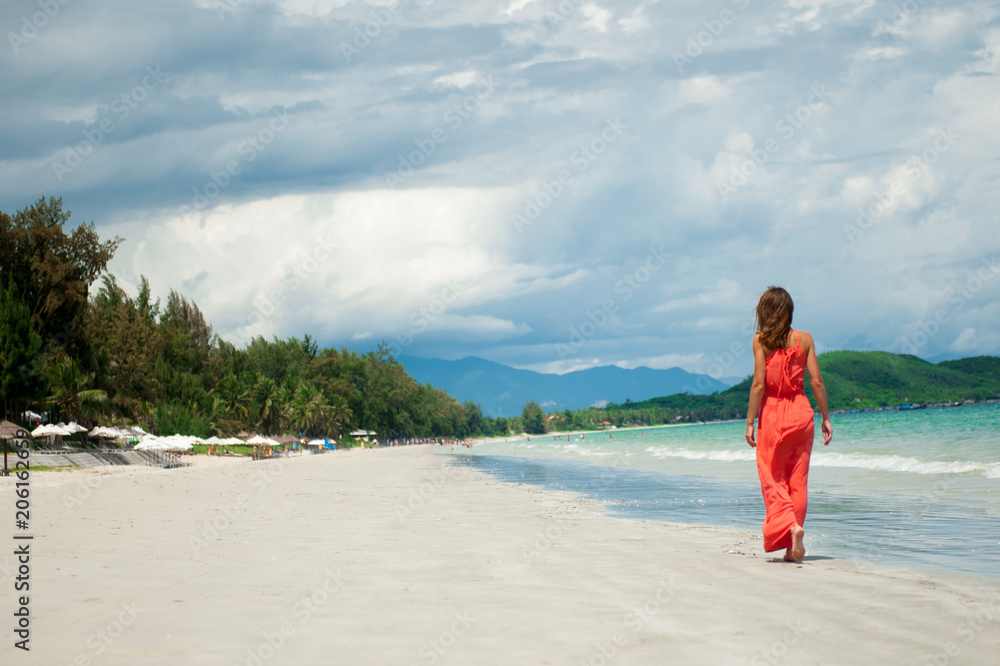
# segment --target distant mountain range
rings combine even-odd
[[[469,357],[454,361],[401,356],[397,360],[415,380],[444,390],[461,402],[470,401],[480,404],[484,415],[496,417],[519,416],[526,402],[534,399],[548,412],[567,409],[575,410],[609,403],[623,403],[627,400],[636,401],[678,393],[707,394],[728,389],[731,385],[704,375],[690,373],[679,368],[660,370],[645,367],[626,369],[615,366],[604,366],[557,375],[518,369],[475,357]]]

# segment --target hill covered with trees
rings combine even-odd
[[[374,430],[381,436],[464,436],[507,432],[508,422],[483,416],[477,404],[461,404],[442,390],[415,382],[385,347],[362,355],[346,349],[321,349],[310,337],[268,340],[258,337],[243,349],[218,338],[196,304],[173,290],[164,304],[152,297],[145,277],[136,296],[130,296],[105,270],[122,239],[101,240],[92,224],[81,225],[68,234],[63,227],[70,217],[59,199],[43,199],[12,216],[0,212],[0,396],[5,417],[21,423],[24,411],[50,412],[53,420],[76,420],[84,424],[135,423],[159,434],[230,435],[246,430],[274,434],[293,432],[308,436],[335,436],[356,429]]]
[[[821,354],[818,358],[831,410],[857,410],[895,406],[905,403],[942,402],[1000,398],[1000,357],[981,356],[933,364],[914,356],[881,352],[834,351]],[[568,410],[549,422],[555,430],[597,427],[605,422],[615,425],[641,425],[735,419],[745,419],[752,377],[729,389],[710,395],[677,394],[624,404],[610,404],[603,409],[593,408],[572,412]],[[815,401],[806,377],[806,393],[815,407]]]

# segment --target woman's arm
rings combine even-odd
[[[828,401],[824,383],[822,379],[813,341],[810,334],[806,332],[801,332],[802,339],[801,343],[807,355],[806,368],[810,377],[811,387],[822,416],[822,432],[824,436],[824,445],[828,445],[832,438],[833,430],[828,408]]]
[[[748,444],[752,447],[756,447],[756,440],[754,434],[754,421],[758,414],[765,388],[766,362],[764,350],[759,340],[759,334],[755,334],[752,345],[754,357],[754,373],[749,398],[745,437]]]

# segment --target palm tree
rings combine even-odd
[[[332,431],[334,437],[339,439],[341,432],[349,428],[353,415],[345,398],[339,395],[334,395],[328,407],[328,424]]]
[[[244,424],[248,422],[251,413],[249,392],[235,375],[228,375],[221,379],[211,393],[222,400],[222,409],[227,420],[235,424]]]
[[[276,434],[283,429],[289,415],[287,390],[269,378],[259,374],[251,393],[251,399],[254,406],[254,412],[258,417],[256,427],[261,428],[270,433]]]
[[[326,403],[322,392],[307,382],[300,382],[292,399],[290,413],[292,425],[298,430],[308,435],[323,434],[329,420],[330,407]]]
[[[91,388],[94,384],[95,374],[83,372],[79,366],[73,359],[63,356],[49,366],[50,383],[50,394],[45,401],[56,408],[61,415],[66,414],[73,420],[79,420],[87,416],[97,416],[100,412],[99,407],[108,401],[107,393],[103,390]]]
[[[223,437],[231,435],[238,429],[238,425],[233,421],[226,409],[226,404],[224,400],[218,396],[210,396],[211,401],[208,408],[209,426],[210,434]]]

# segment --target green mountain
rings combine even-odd
[[[879,352],[836,351],[820,355],[819,361],[832,410],[892,406],[904,403],[940,402],[966,400],[979,400],[1000,396],[1000,358],[985,356],[942,362],[935,365],[914,356]],[[812,400],[811,390],[806,391]]]
[[[835,351],[822,354],[818,357],[831,411],[882,407],[911,403],[981,400],[1000,396],[1000,357],[981,356],[932,364],[915,356],[880,352]],[[613,423],[653,423],[744,418],[746,413],[751,377],[747,377],[744,381],[725,391],[707,396],[684,394],[665,396],[623,405],[608,405],[606,412],[607,420]],[[807,377],[805,391],[815,406],[815,402]]]

